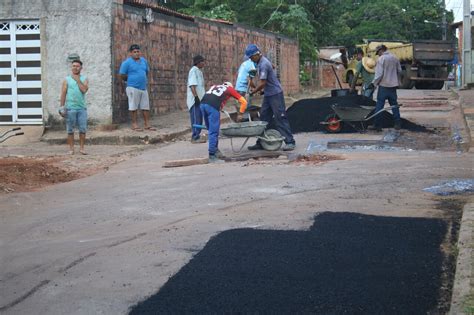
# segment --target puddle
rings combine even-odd
[[[447,181],[437,185],[422,189],[423,191],[430,192],[437,195],[442,196],[446,196],[453,195],[457,194],[470,193],[474,192],[474,179],[465,179],[463,180],[459,179],[455,179],[457,180]]]
[[[327,150],[327,144],[316,143],[315,141],[310,141],[306,149],[306,153],[308,154],[312,154],[320,152],[323,152]]]
[[[401,148],[394,147],[385,145],[372,145],[370,146],[347,146],[341,147],[341,149],[348,150],[357,150],[376,151],[414,151],[411,149],[405,150]]]

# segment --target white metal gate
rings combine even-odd
[[[40,21],[0,21],[0,124],[42,124],[43,120],[41,80]]]

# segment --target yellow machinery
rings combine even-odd
[[[454,47],[452,42],[448,41],[430,40],[416,41],[411,43],[398,41],[371,40],[364,44],[356,46],[363,51],[365,55],[373,58],[378,59],[375,53],[376,46],[383,44],[387,47],[389,52],[395,55],[400,61],[402,67],[401,82],[400,88],[406,88],[410,89],[414,87],[418,89],[441,89],[448,76],[447,66],[454,57]],[[354,58],[349,62],[343,80],[350,84],[355,73],[355,68],[358,61]]]

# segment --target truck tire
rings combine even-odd
[[[412,89],[413,87],[412,80],[411,82],[409,74],[410,70],[406,68],[402,70],[401,77],[401,88],[404,89]]]
[[[415,88],[420,90],[424,90],[429,89],[431,88],[431,84],[432,83],[423,81],[419,81],[415,83]]]
[[[431,82],[431,89],[434,89],[439,90],[443,88],[444,86],[444,81],[435,81]]]

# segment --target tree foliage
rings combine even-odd
[[[300,46],[300,61],[314,60],[316,51],[319,47],[339,45],[350,47],[363,42],[364,39],[386,39],[411,41],[419,39],[442,39],[442,23],[443,13],[445,13],[448,24],[453,20],[452,12],[443,12],[443,0],[269,0],[171,0],[166,6],[190,15],[219,19],[223,19],[265,29],[297,39]]]

